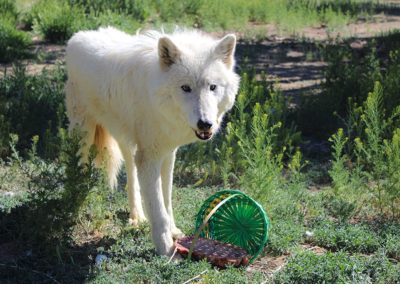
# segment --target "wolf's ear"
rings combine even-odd
[[[228,34],[218,42],[215,48],[214,52],[216,56],[226,64],[228,68],[232,68],[233,67],[234,59],[234,55],[236,43],[236,36],[233,34]]]
[[[158,44],[158,51],[160,63],[162,69],[165,69],[169,67],[173,64],[176,63],[179,58],[180,54],[179,50],[176,46],[171,40],[171,39],[167,37],[163,37],[159,39]]]

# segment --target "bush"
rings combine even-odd
[[[31,43],[31,39],[25,32],[17,30],[11,20],[1,18],[0,21],[0,62],[4,62],[6,63],[18,59],[26,58],[29,54],[28,49]]]
[[[16,6],[14,1],[8,0],[0,0],[0,11],[1,19],[4,20],[11,22],[11,24],[15,25],[18,17],[18,14]]]
[[[28,182],[28,193],[27,202],[21,206],[12,208],[10,212],[0,215],[1,222],[0,233],[3,239],[17,239],[24,240],[25,245],[32,243],[39,244],[41,248],[50,249],[67,244],[71,237],[71,233],[80,209],[88,194],[95,186],[105,186],[104,177],[94,168],[93,161],[96,153],[92,151],[87,164],[82,164],[80,155],[77,155],[81,136],[75,132],[68,138],[63,130],[62,146],[63,150],[58,161],[48,163],[40,158],[36,154],[38,139],[36,135],[32,140],[32,146],[29,152],[29,160],[25,161],[20,157],[15,147],[18,137],[14,134],[11,145],[12,153],[11,166],[18,167],[21,173],[25,175]]]
[[[32,10],[34,22],[34,28],[41,32],[44,36],[45,39],[51,42],[62,42],[68,39],[77,31],[84,26],[83,22],[86,17],[82,9],[78,7],[70,7],[67,2],[62,0],[54,0],[46,1],[43,0],[36,2]]]
[[[400,259],[400,236],[397,234],[388,234],[389,235],[386,235],[385,248],[386,254],[389,256],[387,257],[393,258],[399,261]]]

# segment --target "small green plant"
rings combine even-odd
[[[280,186],[282,177],[284,150],[277,153],[272,152],[275,145],[273,143],[277,131],[281,126],[280,122],[271,126],[268,115],[260,104],[256,103],[252,115],[251,133],[244,133],[236,132],[241,153],[245,162],[245,166],[247,170],[243,172],[241,179],[242,186],[246,185],[246,190],[254,194],[256,198],[264,200],[270,196],[274,190]]]
[[[0,15],[2,16],[2,20],[6,20],[15,25],[18,17],[18,12],[14,1],[8,0],[0,0]]]
[[[343,129],[341,127],[329,140],[332,144],[332,154],[333,158],[332,167],[329,173],[332,179],[333,184],[335,193],[342,192],[350,182],[350,175],[347,169],[345,164],[348,159],[344,152],[346,143],[348,139],[344,135]]]

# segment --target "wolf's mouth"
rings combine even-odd
[[[212,137],[213,133],[210,131],[200,131],[194,130],[195,133],[197,137],[201,140],[208,140]]]

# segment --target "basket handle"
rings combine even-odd
[[[224,204],[232,198],[238,196],[242,194],[234,194],[220,201],[210,212],[204,219],[202,224],[200,226],[196,231],[192,240],[192,241],[188,254],[188,259],[191,259],[192,253],[194,249],[196,243],[202,231],[214,213]]]

